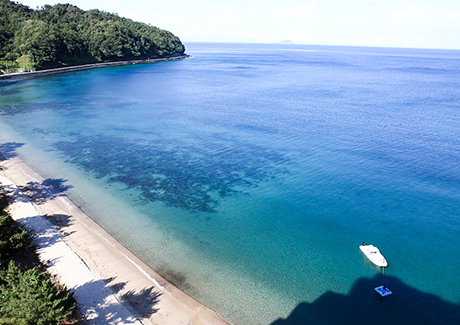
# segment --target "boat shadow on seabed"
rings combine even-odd
[[[460,324],[460,304],[456,304],[443,300],[439,297],[431,294],[422,292],[407,285],[397,278],[389,276],[386,277],[387,283],[391,284],[393,295],[383,298],[374,291],[374,287],[382,281],[379,275],[371,279],[367,278],[358,279],[348,295],[343,295],[328,291],[312,303],[305,302],[298,305],[286,319],[278,319],[270,325],[292,325],[303,324],[307,325],[332,324],[438,324]]]

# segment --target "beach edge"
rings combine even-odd
[[[77,300],[82,313],[88,324],[113,324],[119,324],[107,310],[97,310],[110,300],[112,306],[119,306],[115,315],[137,319],[142,324],[189,324],[194,325],[227,324],[219,314],[199,302],[174,286],[125,247],[86,214],[65,195],[51,195],[43,202],[39,204],[25,201],[20,189],[30,183],[42,183],[44,179],[18,157],[6,157],[0,160],[0,183],[22,197],[22,200],[13,201],[10,210],[12,217],[22,223],[34,233],[36,238],[47,236],[53,231],[56,238],[53,242],[65,243],[70,250],[65,252],[46,241],[43,248],[38,238],[38,252],[42,261],[48,265],[48,271],[52,274],[64,285],[75,292],[79,291],[85,298],[87,302]],[[66,266],[62,262],[60,267],[58,261],[73,253],[81,265],[89,270],[93,277],[75,282],[81,275],[82,269]],[[94,305],[88,305],[87,301],[93,301],[92,290],[82,290],[92,286],[94,290],[94,284],[98,284],[106,294],[101,301],[94,300]],[[27,207],[27,214],[21,206],[28,203],[34,208]],[[132,315],[124,316],[126,312],[118,311],[127,308]],[[37,219],[45,229],[38,229],[36,223]],[[94,317],[94,313],[99,313],[99,317]]]

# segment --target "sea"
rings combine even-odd
[[[140,258],[181,289],[223,316],[229,323],[242,325],[335,324],[460,324],[460,50],[448,50],[275,44],[185,43],[189,59],[168,62],[101,68],[32,78],[0,81],[0,150],[7,157],[18,156],[47,179],[45,185],[60,195],[67,195],[92,218]],[[377,246],[390,264],[384,271],[372,264],[358,249],[363,242]],[[384,283],[394,294],[382,299],[373,289]]]

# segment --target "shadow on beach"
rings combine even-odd
[[[132,290],[123,292],[126,283],[117,281],[116,278],[109,278],[104,280],[106,287],[113,291],[121,296],[122,300],[130,306],[135,308],[136,313],[140,313],[141,317],[149,317],[155,313],[159,310],[155,307],[158,303],[162,293],[154,290],[154,287],[146,288],[138,292]]]
[[[47,179],[42,182],[29,182],[24,186],[17,186],[21,191],[27,198],[31,202],[39,205],[44,204],[47,200],[51,200],[61,196],[62,196],[64,192],[74,187],[71,185],[65,185],[66,180],[62,179]]]
[[[357,280],[348,295],[344,295],[331,292],[327,292],[312,303],[305,302],[298,305],[286,319],[278,319],[270,325],[294,325],[303,324],[308,325],[331,324],[438,324],[460,324],[460,304],[455,304],[444,300],[434,295],[420,291],[407,285],[397,278],[388,276],[386,282],[389,288],[393,291],[393,295],[383,298],[374,292],[374,288],[382,283],[379,275],[371,279],[365,278]]]
[[[62,236],[66,236],[70,234],[66,232],[61,233],[57,232],[57,229],[53,227],[51,228],[43,221],[42,216],[58,228],[63,228],[71,225],[70,217],[63,215],[38,215],[36,216],[30,216],[26,218],[19,220],[20,224],[27,229],[28,229],[29,233],[36,244],[40,247],[49,247],[62,240]],[[53,266],[58,259],[52,261],[43,261],[49,266]],[[60,221],[56,221],[56,218],[60,218]]]
[[[72,185],[65,185],[66,180],[62,179],[47,179],[42,182],[29,182],[25,185],[21,185],[17,186],[19,193],[14,186],[7,186],[9,185],[2,186],[2,192],[8,194],[13,194],[11,198],[11,203],[18,202],[31,202],[34,204],[41,205],[45,203],[50,200],[63,196],[63,193],[72,188]]]
[[[139,292],[125,290],[126,283],[118,281],[115,277],[107,279],[95,279],[84,283],[70,289],[74,294],[78,301],[81,324],[89,323],[95,325],[104,324],[139,324],[138,318],[143,317],[149,317],[154,314],[159,310],[157,306],[162,293],[158,291],[155,291],[154,287],[141,289]],[[50,227],[41,216],[32,216],[21,219],[21,224],[26,228],[30,230],[33,240],[39,251],[53,246],[63,241],[63,236],[70,235],[64,231],[62,234],[54,227]],[[72,224],[70,216],[62,214],[45,215],[44,217],[62,231],[68,226]],[[58,254],[53,259],[41,260],[48,267],[54,267],[63,262],[64,255]],[[131,313],[127,313],[125,309],[120,308],[120,300]],[[59,273],[57,279],[59,282]],[[117,297],[113,296],[117,293]]]
[[[0,161],[3,161],[17,156],[16,150],[24,145],[24,143],[8,142],[6,143],[0,143]]]
[[[137,323],[137,319],[128,314],[118,312],[119,309],[116,306],[119,301],[108,298],[112,293],[119,293],[122,301],[137,317],[144,317],[148,318],[159,310],[156,306],[162,293],[155,291],[153,287],[144,289],[139,292],[130,291],[123,294],[120,291],[124,288],[124,283],[117,283],[115,279],[103,279],[89,282],[73,289],[71,289],[86,312],[81,316],[92,324],[132,324]],[[97,312],[92,308],[97,300]]]
[[[51,200],[63,195],[63,193],[74,187],[71,185],[66,185],[67,180],[63,179],[53,179],[49,178],[39,182],[30,181],[25,185],[19,185],[18,188],[21,193],[17,193],[13,196],[12,200],[16,202],[31,202],[40,205],[45,203],[46,201]],[[8,142],[6,143],[0,143],[0,161],[4,161],[13,158],[17,156],[16,150],[25,144],[22,143]],[[2,192],[7,193],[14,193],[18,191],[12,186],[2,186]]]

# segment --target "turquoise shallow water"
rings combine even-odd
[[[191,59],[174,62],[98,69],[26,80],[0,82],[0,120],[3,152],[20,155],[25,161],[66,190],[66,194],[112,234],[171,281],[236,324],[373,324],[375,315],[386,316],[379,323],[459,323],[460,214],[460,51],[344,47],[186,43]],[[385,280],[396,295],[380,301],[372,289],[382,282],[382,275],[359,252],[358,245],[363,241],[377,245],[389,261]]]

